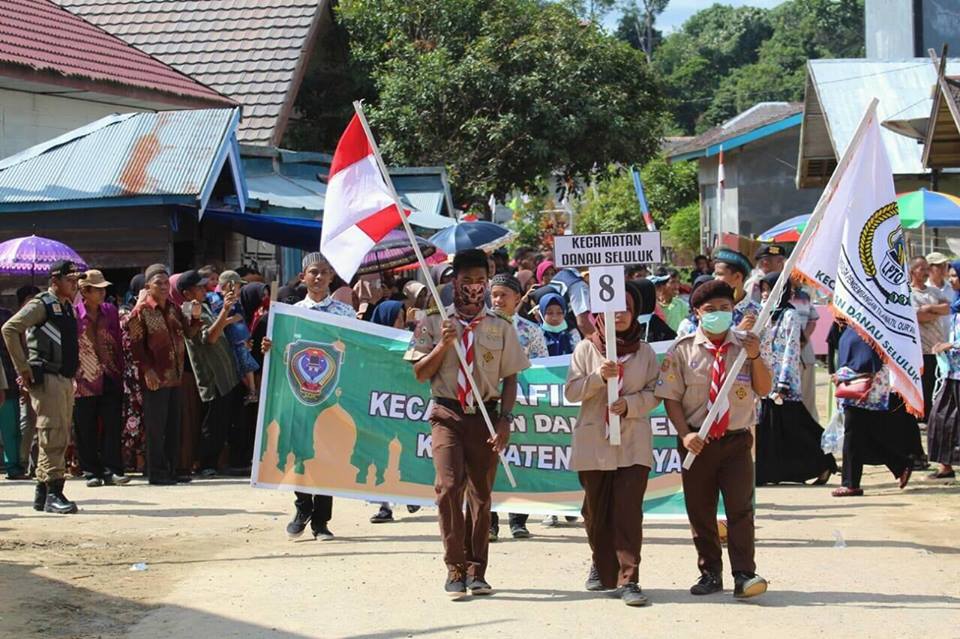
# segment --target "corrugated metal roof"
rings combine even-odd
[[[76,78],[152,91],[204,101],[214,104],[229,105],[232,101],[190,77],[141,51],[48,0],[4,0],[0,5],[0,63],[24,67],[33,71],[50,73],[67,78]]]
[[[315,179],[311,180],[294,178],[273,173],[268,175],[247,176],[248,191],[251,197],[274,206],[292,209],[303,209],[318,212],[324,211],[326,185]]]
[[[260,144],[278,143],[286,125],[286,117],[299,87],[298,70],[302,70],[312,44],[311,35],[328,0],[56,0],[60,4],[114,35],[242,104],[244,117],[238,136],[241,142]]]
[[[802,111],[802,103],[776,102],[762,102],[753,106],[724,123],[682,143],[674,145],[669,149],[668,156],[673,159],[683,156],[683,160],[701,155],[712,155],[708,152],[711,147],[771,124],[781,121]],[[724,148],[729,149],[734,147],[724,144]]]
[[[812,60],[808,62],[808,80],[812,85],[826,121],[829,138],[837,158],[846,149],[867,106],[874,97],[879,98],[878,113],[880,121],[892,119],[902,120],[928,117],[932,109],[932,88],[937,82],[936,67],[929,59],[919,58],[901,61],[878,61],[858,59]],[[882,128],[881,135],[894,175],[921,174],[925,172],[922,163],[922,147],[913,140]],[[960,73],[960,59],[952,59],[947,62],[947,74],[954,75]],[[806,110],[804,125],[806,129],[808,115]]]
[[[0,162],[0,204],[55,202],[152,195],[201,197],[209,183],[218,177],[225,157],[230,153],[239,116],[238,109],[208,109],[129,114],[110,116],[44,144],[38,145]]]

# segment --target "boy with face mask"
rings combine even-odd
[[[468,590],[474,595],[490,595],[493,589],[485,580],[488,548],[492,489],[498,466],[498,453],[506,448],[517,391],[516,374],[530,366],[512,323],[484,305],[488,278],[486,254],[478,249],[459,252],[454,259],[454,304],[447,309],[449,320],[442,320],[439,312],[431,312],[418,323],[405,358],[413,363],[417,381],[430,381],[433,407],[430,416],[433,458],[436,471],[435,486],[445,561],[448,571],[444,592],[453,599],[463,598]],[[455,343],[463,349],[477,387],[473,389],[457,356]],[[477,405],[482,400],[496,430],[496,436],[491,437]],[[466,518],[462,509],[466,498]]]
[[[728,548],[735,582],[734,597],[745,598],[760,595],[767,590],[767,582],[755,573],[754,550],[754,467],[751,452],[753,441],[750,427],[756,424],[755,400],[771,392],[771,374],[760,355],[760,339],[752,333],[733,332],[734,289],[718,279],[699,286],[689,300],[698,318],[698,327],[695,333],[678,338],[663,361],[655,395],[663,400],[667,415],[677,430],[681,457],[689,450],[698,455],[690,469],[681,471],[687,512],[697,550],[701,578],[690,590],[693,595],[713,594],[722,590],[722,552],[717,520],[717,504],[722,492],[728,524]],[[719,400],[722,406],[705,442],[698,433],[711,405]],[[736,375],[736,381],[726,399],[716,395],[728,375]],[[730,370],[741,350],[746,350],[747,360],[740,370]]]

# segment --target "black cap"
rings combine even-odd
[[[201,285],[204,279],[197,270],[188,270],[181,274],[178,279],[176,285],[178,291],[183,292],[192,287]]]
[[[76,264],[69,260],[58,260],[51,264],[49,271],[49,275],[52,277],[60,277],[71,274],[79,273],[81,271]]]
[[[727,299],[734,303],[734,291],[729,285],[722,281],[714,279],[710,281],[705,282],[696,288],[690,296],[689,301],[691,309],[697,309],[708,301],[715,299]]]
[[[758,260],[764,257],[786,257],[786,251],[784,247],[778,244],[762,244],[755,254],[755,260]]]
[[[500,273],[495,275],[490,281],[491,290],[495,286],[503,286],[509,288],[522,296],[523,292],[523,289],[519,281],[512,275],[504,273]]]

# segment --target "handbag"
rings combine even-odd
[[[873,383],[873,375],[863,375],[847,380],[838,382],[835,393],[835,398],[861,402],[865,401],[871,392]]]

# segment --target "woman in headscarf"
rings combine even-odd
[[[544,260],[537,265],[536,272],[536,278],[537,284],[541,286],[549,283],[556,274],[557,270],[553,261],[548,260]]]
[[[262,374],[263,358],[261,343],[266,334],[266,326],[270,303],[270,287],[262,282],[251,282],[242,287],[240,293],[240,302],[243,318],[251,334],[251,354],[260,366]]]
[[[393,300],[382,301],[374,310],[371,321],[379,325],[401,329],[405,328],[404,302]],[[392,508],[389,502],[380,502],[378,512],[370,517],[370,522],[376,524],[394,521]],[[419,506],[411,506],[407,505],[408,513],[413,513],[419,511]]]
[[[761,401],[759,420],[756,432],[756,484],[791,482],[802,483],[815,478],[815,485],[824,485],[838,468],[832,455],[823,453],[820,445],[823,430],[804,406],[801,382],[802,371],[800,361],[803,320],[790,302],[793,296],[793,287],[788,279],[771,315],[771,323],[761,340],[761,353],[773,376],[773,391]],[[763,301],[767,300],[779,277],[780,273],[771,273],[759,281]]]
[[[572,354],[581,339],[578,331],[574,329],[569,329],[566,319],[567,305],[563,297],[556,293],[547,293],[541,297],[539,304],[539,313],[541,320],[541,326],[550,356],[556,356]]]
[[[131,344],[128,326],[131,312],[145,287],[145,277],[143,273],[139,273],[131,279],[124,305],[119,308],[123,362],[123,388],[124,392],[123,409],[123,429],[121,437],[123,460],[127,470],[141,471],[144,467],[144,455],[142,422],[143,410],[143,397],[139,371],[133,360]]]
[[[853,328],[847,327],[840,332],[837,353],[837,371],[834,378],[838,384],[866,379],[870,387],[863,398],[838,398],[838,404],[844,415],[844,434],[842,468],[842,486],[831,492],[834,497],[862,496],[861,480],[864,465],[886,465],[896,479],[901,490],[906,486],[912,473],[913,460],[906,451],[902,429],[897,416],[889,409],[899,398],[892,392],[889,369],[870,345]]]
[[[927,429],[927,448],[930,461],[938,463],[940,467],[929,475],[929,479],[955,479],[954,465],[960,464],[960,294],[951,303],[950,330],[946,342],[937,346],[934,350],[940,363],[940,374],[945,376],[939,391],[934,400]],[[949,282],[955,291],[960,291],[960,261],[954,261],[949,272]]]
[[[571,468],[577,472],[585,494],[582,510],[593,560],[586,587],[590,591],[617,589],[622,602],[631,606],[642,606],[648,603],[639,586],[639,569],[642,540],[643,502],[650,470],[653,464],[650,413],[658,403],[654,391],[659,371],[656,355],[651,346],[643,341],[644,328],[637,321],[637,317],[645,308],[638,288],[627,283],[626,290],[627,310],[614,314],[618,362],[607,360],[604,315],[599,315],[594,319],[596,330],[577,346],[572,357],[565,388],[565,396],[568,401],[581,403],[572,439]],[[609,439],[609,411],[620,416],[621,441],[619,446],[611,446]],[[618,380],[621,390],[618,400],[608,405],[607,380]]]
[[[657,298],[656,285],[648,279],[630,280],[630,285],[635,287],[641,296],[642,306],[638,314],[638,322],[644,329],[644,341],[649,343],[663,341],[673,341],[678,334],[671,329],[661,315],[657,314]]]

